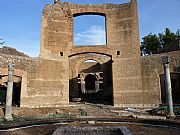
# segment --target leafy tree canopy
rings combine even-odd
[[[178,29],[176,33],[174,33],[168,28],[167,27],[163,33],[155,34],[150,33],[150,34],[142,38],[141,47],[141,53],[144,55],[154,54],[164,52],[171,51],[177,49],[179,46],[179,42],[176,42],[177,40],[179,41],[180,39],[180,29],[179,31]]]

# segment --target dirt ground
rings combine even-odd
[[[129,132],[133,134],[134,135],[178,135],[180,134],[180,130],[168,128],[152,127],[146,126],[134,125],[122,124],[124,125],[117,124],[113,126],[119,127],[117,126],[122,127],[122,126],[127,128]],[[61,129],[65,126],[59,125],[48,125],[46,126],[38,127],[34,127],[23,129],[18,129],[10,131],[5,131],[7,132],[1,131],[0,130],[0,134],[3,135],[51,135],[59,128]],[[77,133],[77,129],[76,131],[70,130],[72,131],[67,131],[63,133],[55,134],[58,135],[64,135],[62,134],[69,135],[96,135],[94,134],[89,130],[85,132],[79,131]],[[115,135],[117,134],[117,130],[116,132],[112,132],[114,131],[112,130],[108,132],[108,134]],[[112,125],[108,125],[109,124],[105,125],[107,126],[103,125],[104,128],[111,126],[113,127]],[[77,127],[89,127],[86,125],[81,125]],[[100,133],[97,135],[106,135],[106,133],[100,134]],[[102,125],[96,125],[96,127],[101,126],[102,128]],[[121,134],[120,130],[119,132],[119,135]],[[68,127],[69,129],[69,126]]]
[[[179,123],[179,128],[175,129],[170,127],[169,128],[167,123],[165,127],[150,126],[146,125],[132,124],[125,122],[124,124],[120,124],[114,123],[116,124],[111,124],[106,121],[105,123],[101,122],[95,122],[94,124],[95,118],[96,119],[107,118],[113,121],[117,121],[116,120],[125,116],[130,119],[131,116],[135,114],[147,116],[150,114],[145,110],[141,109],[134,109],[130,108],[122,110],[123,109],[112,107],[113,106],[98,105],[83,103],[74,103],[69,106],[64,106],[57,108],[18,108],[14,107],[13,109],[13,113],[14,121],[12,122],[7,123],[3,125],[3,122],[0,122],[0,135],[52,135],[55,131],[56,129],[66,127],[64,126],[81,127],[86,127],[90,126],[99,127],[105,127],[109,126],[116,127],[120,127],[124,126],[125,127],[134,135],[171,135],[171,134],[175,135],[179,135],[180,133],[180,125]],[[47,123],[53,120],[57,121],[61,119],[67,120],[69,118],[73,118],[73,122],[67,122],[64,124],[54,124],[50,123],[47,125]],[[85,132],[82,134],[84,132],[78,131],[77,130],[75,134],[74,131],[70,131],[71,134],[77,135],[84,135],[88,134],[90,135],[94,135],[92,131],[92,133]],[[12,127],[10,130],[3,131],[3,127],[7,127],[5,126]],[[83,118],[89,118],[93,120],[94,120],[94,121],[82,121]],[[0,109],[0,115],[2,118],[4,114],[3,109]],[[35,123],[39,126],[33,126],[32,128],[32,123]],[[115,135],[118,133],[116,132],[113,132],[109,134]],[[29,125],[29,127],[24,127],[21,125]],[[44,122],[43,123],[39,123],[38,124],[39,120]],[[20,129],[14,128],[15,127],[19,127],[21,124]],[[45,123],[46,123],[46,125],[41,125]],[[104,132],[103,135],[107,135]],[[66,132],[67,135],[70,133]]]
[[[18,116],[24,117],[39,116],[55,115],[58,114],[76,115],[87,116],[114,116],[118,114],[118,111],[118,109],[104,106],[96,106],[92,104],[73,104],[69,106],[64,106],[57,108],[25,108],[13,107],[12,110],[13,115]],[[0,117],[3,117],[4,115],[4,108],[1,108],[0,111]],[[117,110],[115,111],[112,110]]]

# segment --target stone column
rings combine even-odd
[[[85,86],[85,81],[81,81],[81,88],[82,94],[85,94],[86,93]]]
[[[99,90],[99,81],[95,81],[95,91],[98,92]]]
[[[8,82],[7,89],[6,102],[5,115],[5,119],[8,121],[12,121],[13,119],[11,110],[12,108],[12,99],[13,85],[13,74],[14,68],[12,64],[8,64]]]
[[[162,59],[164,68],[165,80],[165,87],[168,99],[167,97],[168,101],[169,116],[171,117],[175,117],[173,110],[173,106],[172,91],[171,84],[170,73],[169,66],[170,62],[170,58],[168,56],[164,56]]]

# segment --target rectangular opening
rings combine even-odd
[[[60,52],[60,56],[63,56],[63,52]]]
[[[74,15],[74,46],[99,46],[97,45],[105,46],[106,44],[106,18],[104,14],[100,14],[96,13],[92,14],[86,13],[88,14],[84,14]]]
[[[117,55],[120,55],[120,51],[117,51]]]

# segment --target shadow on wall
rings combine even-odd
[[[100,72],[104,75],[99,74],[102,76],[103,76],[103,80],[98,80],[102,82],[103,81],[102,85],[99,87],[103,88],[98,91],[94,90],[90,90],[95,92],[83,93],[83,91],[81,85],[83,84],[77,82],[80,81],[80,77],[78,80],[78,76],[70,80],[69,85],[70,90],[69,91],[69,96],[70,102],[85,102],[97,104],[102,104],[113,105],[113,96],[112,77],[112,60],[109,61],[103,64],[97,63],[96,64],[84,69],[80,70],[79,73],[82,73],[89,74],[89,75],[86,75],[90,77],[91,78],[87,78],[85,77],[83,81],[85,81],[85,88],[87,92],[88,90],[88,88],[95,89],[95,86],[89,86],[89,87],[86,85],[95,85],[95,81],[97,80],[91,79],[93,75],[90,76],[90,73],[91,74],[95,74],[96,72]]]
[[[96,64],[86,69],[82,69],[80,72],[84,73],[88,73],[99,72],[103,72],[103,65],[99,64],[101,63],[96,63]]]
[[[173,73],[169,74],[171,75],[171,83],[172,91],[173,103],[176,104],[180,104],[180,73]],[[161,92],[161,96],[162,104],[167,104],[167,93],[165,87],[165,79],[164,74],[161,74],[160,76]]]

